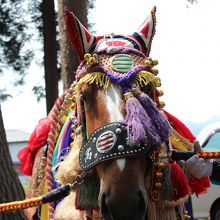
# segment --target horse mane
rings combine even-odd
[[[79,175],[81,172],[82,171],[79,164],[79,155],[80,147],[83,145],[84,141],[84,135],[82,134],[81,127],[79,127],[75,133],[74,141],[70,144],[70,150],[66,156],[63,161],[62,161],[58,164],[58,168],[56,176],[56,180],[62,184],[64,184],[71,183],[77,175]]]

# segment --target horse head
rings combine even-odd
[[[169,136],[169,123],[160,111],[161,106],[158,97],[162,93],[156,88],[160,86],[160,80],[157,76],[157,71],[154,67],[158,62],[149,58],[151,44],[155,31],[155,26],[156,22],[155,15],[156,8],[154,7],[146,20],[138,30],[129,36],[111,34],[97,37],[89,33],[71,12],[67,11],[67,26],[71,41],[79,56],[81,63],[76,72],[77,86],[76,84],[77,96],[76,94],[78,124],[82,127],[85,141],[79,152],[79,160],[82,170],[87,171],[95,170],[98,175],[99,184],[98,203],[103,217],[107,220],[125,220],[129,219],[138,220],[145,219],[148,201],[147,180],[154,156],[162,144],[166,146]]]

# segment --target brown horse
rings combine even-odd
[[[59,202],[49,203],[48,207],[42,207],[39,216],[43,219],[104,219],[108,220],[183,219],[188,216],[184,208],[184,204],[190,191],[186,177],[182,170],[170,157],[170,151],[172,147],[187,150],[192,150],[192,144],[174,129],[174,124],[170,124],[170,115],[162,110],[163,103],[158,100],[162,93],[158,88],[160,84],[160,80],[157,76],[158,71],[154,68],[158,62],[149,58],[150,47],[155,30],[155,7],[142,26],[130,36],[118,35],[113,34],[100,37],[92,36],[80,23],[71,12],[67,11],[67,26],[71,41],[78,53],[81,62],[76,73],[76,81],[64,95],[58,99],[50,114],[51,126],[47,141],[48,147],[46,151],[47,162],[43,190],[50,191],[62,184],[73,183],[75,176],[83,180],[65,199]],[[40,183],[44,182],[41,178]]]

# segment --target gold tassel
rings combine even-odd
[[[177,150],[184,151],[192,151],[193,149],[193,144],[188,140],[180,135],[176,130],[172,128],[172,134],[170,138],[171,143],[173,148]]]
[[[153,83],[154,86],[157,87],[161,86],[161,82],[160,78],[157,77],[152,73],[145,71],[140,71],[136,76],[134,82],[136,84],[140,87],[144,87],[145,86],[149,83]]]
[[[156,210],[155,203],[155,201],[154,203],[151,199],[149,200],[147,205],[148,209],[147,213],[148,217],[147,219],[153,220],[157,220]],[[163,219],[162,217],[161,219]]]
[[[80,79],[76,86],[76,89],[79,90],[81,84],[94,84],[99,87],[104,88],[102,89],[107,90],[109,87],[111,83],[106,73],[98,72],[91,72],[93,73],[88,73]],[[152,83],[155,87],[159,87],[161,86],[161,82],[160,78],[156,77],[153,73],[145,71],[141,71],[139,72],[138,72],[133,82],[140,88],[145,86],[150,83]]]
[[[80,79],[78,83],[77,84],[76,88],[77,90],[79,89],[81,84],[93,84],[93,83],[97,86],[103,88],[105,90],[107,90],[108,89],[110,85],[110,81],[105,73],[95,72],[91,73],[88,73]]]

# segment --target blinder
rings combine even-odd
[[[79,157],[80,165],[83,170],[88,170],[94,167],[98,164],[102,162],[111,160],[124,157],[129,157],[139,155],[147,152],[151,147],[147,144],[142,143],[139,145],[131,145],[133,146],[127,144],[127,127],[125,123],[113,122],[115,123],[110,123],[98,128],[93,132],[88,140],[81,148],[79,153]]]

